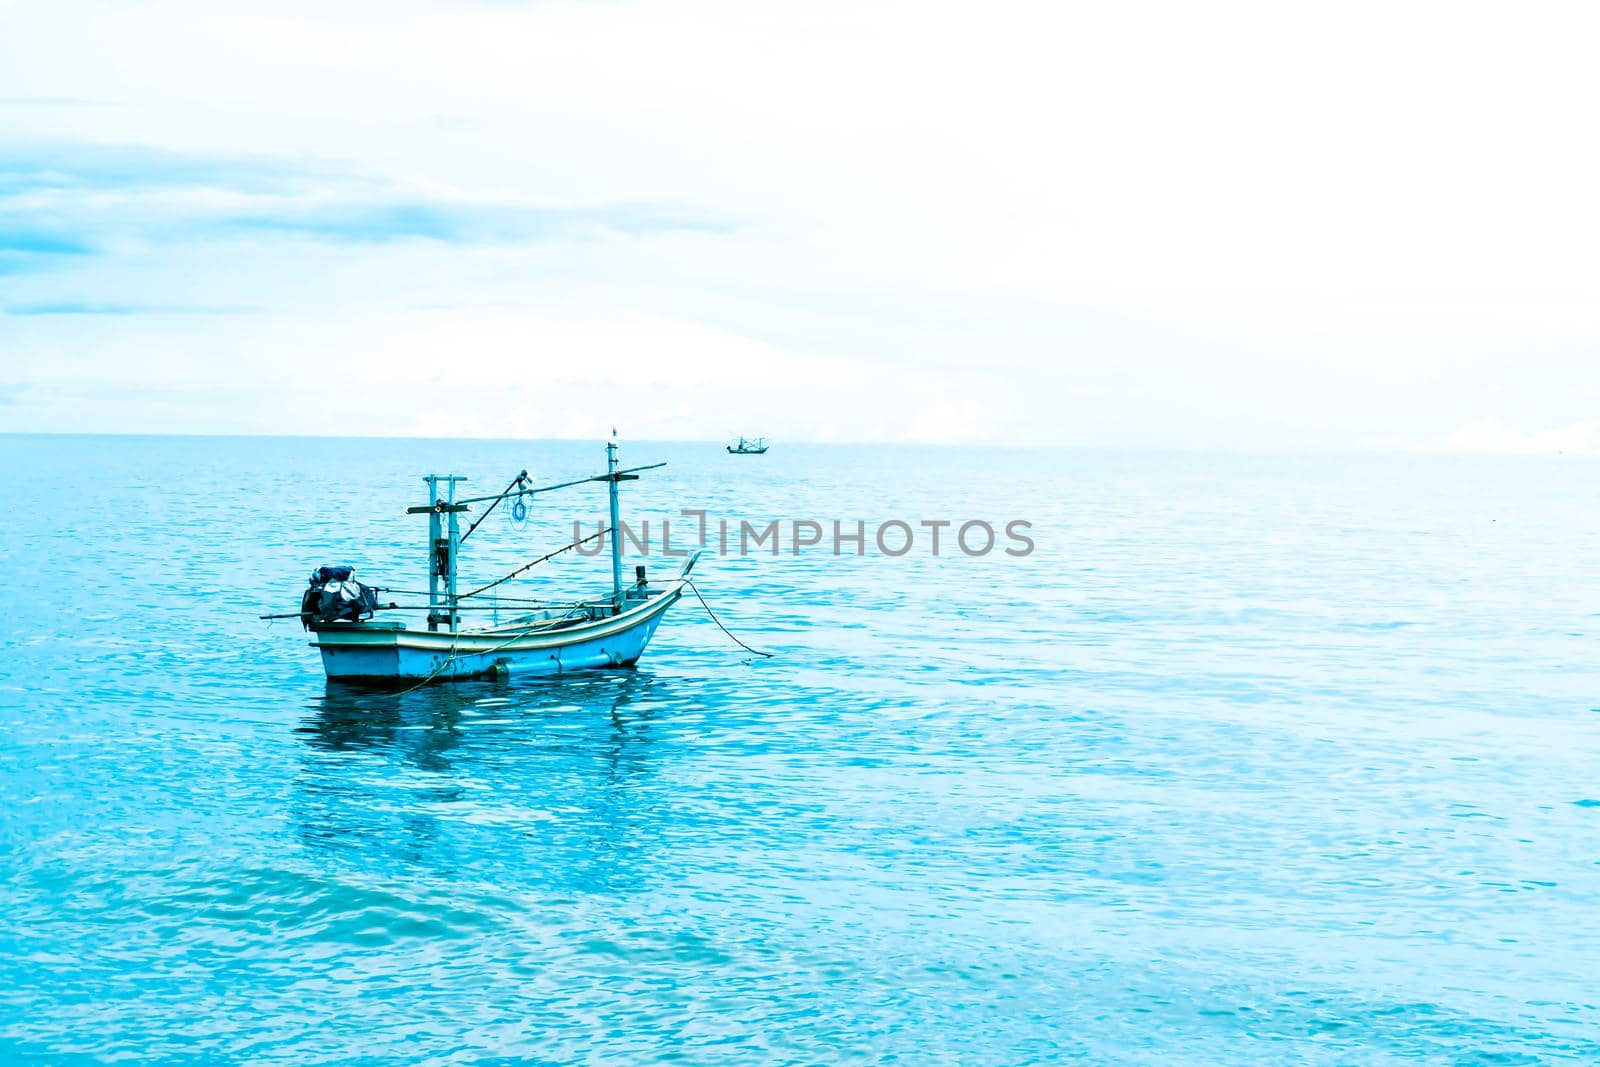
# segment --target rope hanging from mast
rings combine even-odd
[[[523,514],[526,515],[526,507],[520,499],[524,484],[529,479],[527,470],[522,470],[508,485],[506,490],[492,498],[493,502],[469,527],[465,533],[460,536],[458,544],[464,543],[478,527],[494,510],[502,500],[512,494],[513,489],[520,490],[517,494],[519,498],[517,506],[523,509]]]

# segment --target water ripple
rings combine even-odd
[[[730,627],[777,658],[751,661],[692,608],[676,609],[638,670],[382,694],[324,684],[300,629],[253,618],[293,600],[308,565],[352,552],[368,578],[413,578],[417,528],[400,513],[422,469],[586,471],[593,451],[561,444],[0,438],[34,522],[0,525],[0,572],[29,615],[0,634],[0,1060],[492,1063],[788,1062],[1581,1063],[1600,1061],[1599,939],[1585,919],[1600,896],[1594,588],[1600,588],[1590,467],[1571,463],[789,448],[732,478],[715,451],[651,445],[673,465],[633,490],[643,510],[703,506],[730,516],[1025,516],[1041,547],[1030,560],[786,556],[705,562],[701,585]],[[469,562],[492,575],[528,552],[490,527]],[[548,587],[596,581],[594,561],[562,561]],[[536,515],[535,542],[554,543],[566,516]]]

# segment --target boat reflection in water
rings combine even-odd
[[[662,710],[663,683],[646,674],[624,671],[528,682],[514,687],[479,681],[391,694],[329,681],[297,731],[307,745],[292,804],[295,832],[305,846],[334,859],[373,871],[430,869],[453,880],[480,878],[496,885],[528,880],[565,891],[602,891],[630,886],[656,860],[657,826],[668,800],[646,784],[652,770],[653,720]]]

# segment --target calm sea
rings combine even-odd
[[[599,470],[599,443],[0,436],[7,488],[0,549],[0,1060],[511,1063],[771,1062],[1030,1063],[1521,1063],[1600,1060],[1600,551],[1600,464],[1590,460],[1165,455],[1106,452],[778,446],[764,458],[728,457],[718,445],[627,443],[624,463],[669,462],[624,490],[628,515],[819,521],[1028,520],[1038,549],[1027,558],[816,549],[702,561],[698,584],[727,626],[772,659],[736,648],[691,601],[675,606],[637,670],[385,693],[329,687],[299,625],[255,616],[293,609],[314,565],[348,561],[367,582],[414,589],[423,581],[422,473],[456,471],[487,494],[525,467],[542,484]],[[490,579],[602,517],[603,491],[589,485],[538,499],[524,524],[496,512],[468,541],[463,575]],[[569,554],[530,573],[524,594],[557,597],[600,591],[606,563]]]

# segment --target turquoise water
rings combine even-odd
[[[737,519],[1027,519],[1038,547],[1029,558],[802,554],[704,560],[699,585],[728,626],[774,659],[750,658],[687,602],[675,607],[636,671],[381,693],[329,688],[299,626],[254,617],[292,609],[312,565],[352,561],[366,581],[415,589],[421,578],[420,474],[454,468],[491,493],[524,466],[543,482],[597,470],[600,446],[567,443],[0,437],[11,497],[0,524],[0,576],[11,593],[0,652],[0,1059],[289,1062],[686,1062],[1521,1063],[1599,1060],[1600,674],[1596,661],[1600,465],[1592,461],[1389,457],[1274,457],[782,446],[760,459],[726,457],[719,446],[628,444],[624,462],[670,462],[627,488],[629,514],[667,516],[686,506]],[[525,530],[493,515],[468,544],[465,574],[486,579],[570,538],[571,518],[599,519],[601,497],[585,487],[540,502]],[[603,561],[568,556],[534,572],[534,595],[591,593],[605,584]]]

